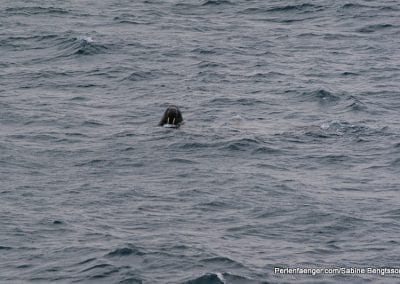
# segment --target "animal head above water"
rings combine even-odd
[[[183,120],[182,114],[177,106],[169,106],[164,113],[163,117],[162,118],[159,123],[159,126],[174,127],[179,127]]]

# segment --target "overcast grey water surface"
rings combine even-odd
[[[274,267],[333,268],[400,267],[400,2],[388,0],[308,1],[158,0],[136,1],[120,0],[90,1],[0,0],[0,283],[36,282],[41,283],[269,283],[314,282],[333,283],[398,283],[400,275],[357,274],[313,275],[283,275],[274,273]],[[176,130],[156,126],[168,104],[180,105],[186,124]]]

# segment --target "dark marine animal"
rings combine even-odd
[[[177,106],[171,105],[165,111],[163,116],[159,123],[159,126],[171,127],[176,128],[180,126],[183,121],[183,118],[181,112]]]

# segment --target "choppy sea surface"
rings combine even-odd
[[[117,0],[45,1],[0,0],[0,283],[7,283],[265,283],[398,283],[400,274],[349,274],[285,275],[274,272],[274,268],[400,268],[400,2],[388,0],[309,1],[215,0],[153,0],[139,1]],[[178,130],[156,126],[168,104],[177,104],[181,109],[185,122]]]

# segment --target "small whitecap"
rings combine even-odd
[[[163,127],[168,128],[177,128],[177,125],[171,124],[164,124]]]
[[[94,41],[91,37],[87,36],[78,36],[77,39],[81,41],[84,41],[90,43],[94,42]]]
[[[321,124],[320,128],[324,130],[331,128],[330,127],[329,123],[324,123],[322,124]]]
[[[225,280],[222,274],[223,273],[217,272],[216,275],[217,276],[220,281],[221,279],[221,282],[225,283]]]
[[[243,117],[238,114],[234,116],[233,115],[232,120],[240,121],[243,120]]]

